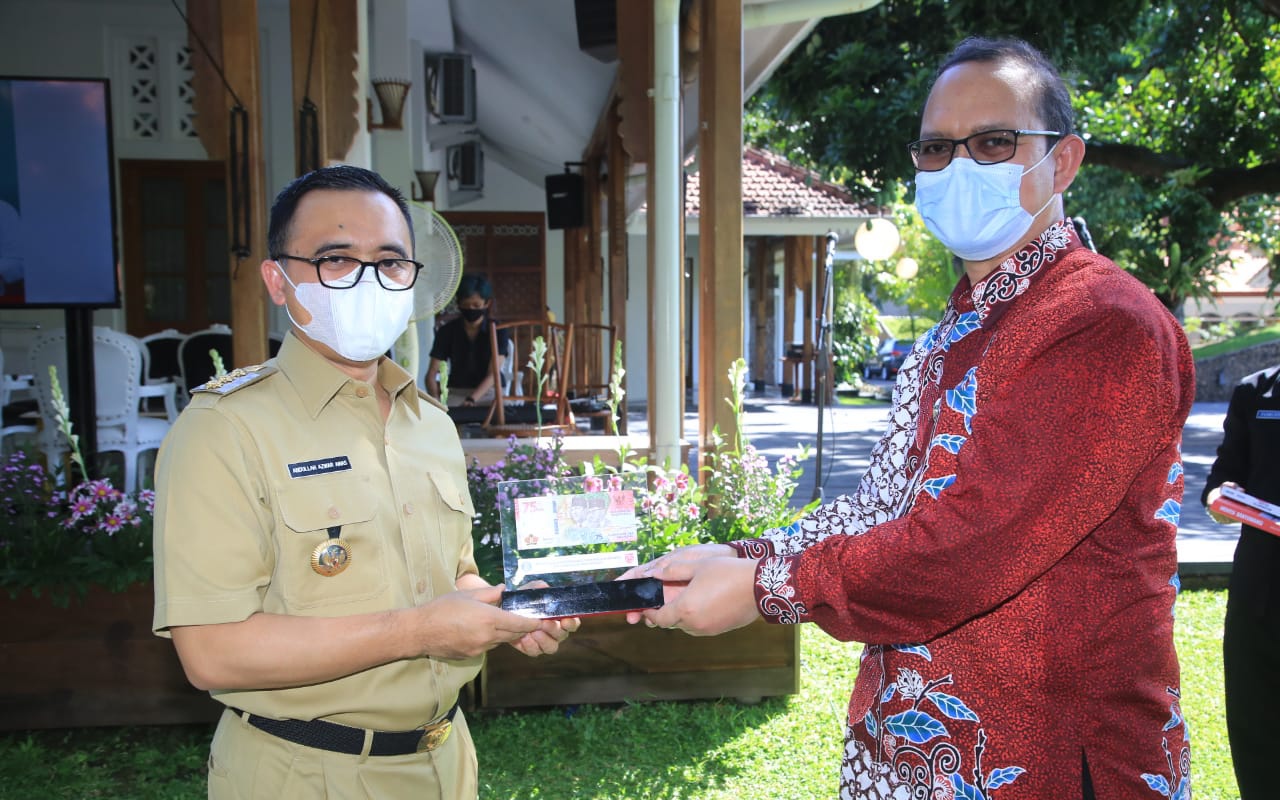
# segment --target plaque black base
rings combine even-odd
[[[663,603],[663,590],[661,581],[655,578],[641,578],[617,581],[511,591],[504,591],[499,607],[511,612],[534,618],[553,619],[620,613],[661,607]]]

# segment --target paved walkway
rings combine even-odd
[[[840,406],[824,410],[823,429],[822,476],[817,476],[816,450],[818,419],[816,405],[790,403],[775,396],[749,397],[746,406],[746,431],[752,443],[772,461],[806,443],[811,451],[794,497],[797,507],[815,497],[815,478],[825,499],[853,491],[869,463],[870,451],[887,424],[888,404],[880,403],[864,406]],[[1227,403],[1199,403],[1195,405],[1184,429],[1183,450],[1186,489],[1177,543],[1182,575],[1220,575],[1229,572],[1239,527],[1213,523],[1198,500],[1222,436],[1222,423]],[[633,409],[630,419],[632,433],[645,430],[644,414]],[[685,430],[697,430],[697,413],[686,413]]]

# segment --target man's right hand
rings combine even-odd
[[[481,655],[499,644],[513,643],[543,626],[541,620],[528,618],[505,611],[498,607],[503,590],[503,586],[489,586],[481,588],[454,591],[409,611],[421,625],[415,629],[413,644],[417,654],[448,660],[456,660]]]

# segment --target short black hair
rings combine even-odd
[[[491,285],[483,275],[475,274],[467,274],[462,276],[455,295],[456,300],[461,300],[473,296],[477,296],[484,300],[488,300],[492,297],[493,291]]]
[[[325,190],[369,191],[381,193],[393,200],[402,213],[410,234],[411,246],[415,245],[413,224],[407,200],[400,191],[374,171],[351,165],[335,165],[320,168],[296,178],[282,189],[276,197],[271,208],[268,233],[268,255],[272,258],[284,254],[291,224],[301,198],[311,191]]]
[[[970,62],[1013,62],[1026,67],[1032,76],[1033,89],[1037,97],[1037,111],[1046,129],[1055,130],[1064,135],[1075,134],[1074,115],[1069,93],[1056,67],[1043,53],[1023,40],[1012,38],[992,39],[981,37],[969,37],[960,42],[944,60],[934,76],[934,83],[951,67]]]

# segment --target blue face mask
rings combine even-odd
[[[1035,217],[1053,202],[1054,194],[1034,215],[1022,208],[1020,198],[1022,177],[1039,167],[1053,152],[1052,148],[1037,163],[1024,171],[1017,163],[981,165],[969,158],[954,158],[948,166],[938,171],[916,173],[916,204],[926,227],[954,254],[967,261],[983,261],[999,255],[1015,246],[1029,230]]]

